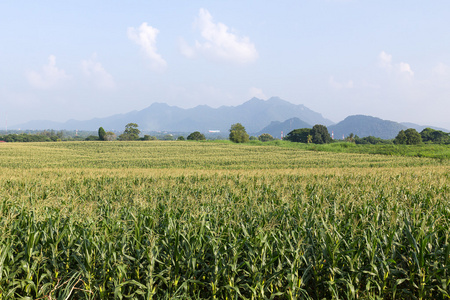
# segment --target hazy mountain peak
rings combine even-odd
[[[163,130],[168,131],[188,132],[197,131],[206,132],[212,129],[227,132],[232,124],[237,123],[242,123],[246,128],[247,132],[251,133],[259,131],[272,121],[283,121],[287,119],[296,117],[310,124],[319,124],[329,125],[333,123],[329,120],[323,118],[321,114],[305,108],[303,105],[296,105],[276,97],[269,98],[268,100],[263,100],[255,97],[238,106],[222,106],[218,108],[212,108],[206,105],[199,105],[193,108],[185,109],[175,106],[171,106],[165,103],[157,102],[142,110],[123,114],[119,114],[104,118],[93,119],[86,121],[74,121],[62,123],[54,123],[44,122],[23,124],[17,127],[29,129],[47,129],[47,128],[72,130],[76,129],[83,130],[96,130],[101,126],[107,130],[112,129],[122,129],[128,123],[132,122],[138,124],[141,131],[159,131]]]

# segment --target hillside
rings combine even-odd
[[[399,131],[407,129],[407,127],[399,123],[378,118],[370,116],[360,115],[355,115],[348,117],[342,121],[334,125],[328,126],[328,130],[331,134],[333,131],[335,139],[342,139],[342,136],[347,136],[352,133],[361,137],[371,136],[378,137],[384,139],[390,139],[395,138]]]
[[[273,121],[267,126],[260,131],[254,134],[258,136],[264,133],[268,133],[270,134],[275,138],[281,139],[281,133],[282,131],[284,136],[285,136],[291,131],[295,129],[302,128],[312,128],[312,125],[307,123],[303,121],[298,118],[292,118],[283,122],[275,121]]]

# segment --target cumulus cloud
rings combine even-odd
[[[215,23],[210,13],[205,9],[201,8],[197,19],[194,24],[199,31],[203,39],[202,41],[196,41],[194,47],[190,47],[185,43],[180,46],[181,53],[187,57],[193,57],[195,53],[202,54],[209,58],[231,62],[244,63],[250,63],[255,61],[258,56],[255,46],[246,36],[240,36],[230,31],[226,25],[222,23]]]
[[[101,63],[98,62],[95,53],[90,59],[82,61],[82,68],[84,75],[94,83],[98,88],[103,89],[112,89],[116,86],[112,75],[107,72],[104,68]]]
[[[48,59],[48,64],[43,66],[41,72],[31,71],[27,72],[26,76],[31,86],[40,89],[51,89],[57,87],[68,79],[70,78],[65,72],[65,71],[56,67],[56,58],[54,55],[50,55]]]
[[[155,70],[161,70],[166,67],[167,63],[157,51],[156,44],[156,38],[159,32],[159,30],[151,26],[150,26],[145,22],[138,28],[130,27],[127,32],[128,38],[140,46],[151,63],[151,67]]]
[[[378,58],[379,62],[379,66],[385,69],[389,72],[394,72],[398,74],[400,74],[407,75],[413,77],[414,73],[408,63],[402,62],[394,64],[392,62],[392,55],[389,54],[384,51],[383,51],[379,54]]]
[[[348,80],[347,82],[341,83],[336,81],[332,75],[329,79],[329,82],[330,86],[336,89],[350,89],[354,87],[354,85],[353,80]]]
[[[255,97],[261,99],[267,99],[266,95],[263,93],[262,89],[254,87],[251,87],[249,90],[249,96],[251,97]]]

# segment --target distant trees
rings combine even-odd
[[[142,139],[142,140],[147,141],[157,140],[157,138],[155,136],[145,135],[144,136]]]
[[[296,129],[290,132],[286,135],[285,139],[293,142],[310,143],[321,144],[333,142],[326,126],[318,124],[315,124],[312,129],[306,128]]]
[[[89,136],[85,138],[85,141],[97,141],[99,140],[98,136],[93,135],[89,135]]]
[[[332,139],[330,135],[326,126],[318,124],[317,124],[315,125],[314,125],[311,131],[312,138],[312,142],[316,144],[324,144],[329,143],[333,140]]]
[[[414,145],[422,143],[422,138],[420,134],[415,129],[411,128],[405,130],[401,130],[397,135],[394,140],[394,144],[399,144]]]
[[[394,144],[406,144],[406,135],[404,130],[401,130],[397,135],[394,140]]]
[[[124,133],[119,136],[119,139],[123,141],[131,141],[136,140],[139,138],[140,130],[138,129],[138,125],[135,123],[129,123],[125,126],[125,130]]]
[[[194,140],[198,141],[199,140],[206,140],[205,135],[204,135],[198,131],[195,131],[188,135],[187,140]]]
[[[184,141],[185,140],[184,136],[178,136],[177,141]]]
[[[357,144],[392,144],[392,140],[387,140],[372,136],[366,136],[368,137],[359,138],[356,134],[354,137],[354,142]]]
[[[258,138],[258,140],[263,142],[272,141],[274,140],[273,136],[267,133],[265,133],[261,134]]]
[[[450,134],[439,130],[435,130],[431,128],[424,128],[420,133],[423,142],[432,143],[446,144],[450,144]]]
[[[233,142],[238,143],[244,143],[249,141],[249,136],[246,131],[244,126],[242,124],[238,123],[234,124],[233,124],[230,129],[229,139]]]
[[[103,140],[101,141],[105,140],[106,132],[104,128],[102,127],[101,126],[98,130],[98,134],[99,140]]]
[[[284,139],[289,141],[294,142],[308,143],[308,136],[310,136],[311,134],[311,129],[309,128],[302,128],[300,129],[295,129],[290,132],[286,135]],[[312,140],[312,136],[311,137],[311,142]]]
[[[105,141],[112,141],[116,139],[117,138],[116,134],[110,131],[108,132],[106,132],[104,138]]]

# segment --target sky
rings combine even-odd
[[[66,121],[70,119],[84,120],[144,109],[156,101],[188,109],[202,104],[214,107],[239,105],[254,97],[265,99],[276,96],[295,104],[302,104],[336,123],[350,115],[361,114],[399,122],[406,122],[450,128],[450,0],[424,0],[295,0],[273,1],[260,0],[200,1],[105,0],[49,1],[2,0],[0,4],[0,129],[32,120]]]

